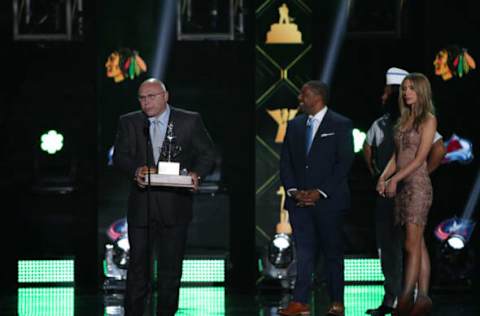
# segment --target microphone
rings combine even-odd
[[[143,129],[143,133],[145,137],[146,141],[146,160],[145,162],[148,167],[150,166],[149,156],[150,152],[151,142],[150,134],[149,130],[151,122],[150,121],[148,118],[149,117],[145,117],[144,125]],[[148,180],[150,186],[150,176],[148,172]]]
[[[148,143],[152,142],[150,140],[150,134],[149,130],[150,126],[150,122],[147,117],[147,119],[145,121],[145,125],[143,129],[144,136],[146,137]]]

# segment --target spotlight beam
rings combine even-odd
[[[157,45],[156,47],[151,75],[156,78],[163,81],[165,76],[166,68],[167,63],[172,42],[173,33],[175,24],[176,14],[176,0],[164,0],[159,13],[160,18],[158,26],[157,35]]]
[[[349,16],[350,10],[353,0],[342,0],[340,4],[338,9],[332,34],[330,40],[321,76],[321,80],[328,85],[330,84],[333,73],[343,39],[345,35]]]
[[[478,200],[478,198],[480,194],[480,169],[479,171],[474,184],[468,199],[463,213],[462,218],[470,219],[472,215]]]

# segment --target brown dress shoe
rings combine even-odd
[[[429,315],[432,308],[432,302],[430,298],[428,296],[424,295],[419,295],[416,300],[414,305],[411,311],[410,316],[424,316]]]
[[[288,316],[299,316],[310,315],[310,310],[308,305],[298,302],[291,301],[286,308],[284,308],[280,309],[278,313],[279,315]]]
[[[335,302],[331,304],[328,310],[326,315],[329,316],[344,316],[345,311],[344,304],[339,302]]]

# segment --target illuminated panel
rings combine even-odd
[[[181,282],[225,282],[225,261],[222,259],[185,259],[183,262],[183,272]]]
[[[380,260],[373,258],[368,258],[348,259],[347,257],[344,261],[345,270],[344,268],[344,277],[346,282],[365,282],[384,281],[384,277],[381,270]]]
[[[41,135],[41,142],[40,146],[42,150],[49,153],[50,154],[54,154],[58,151],[60,151],[63,147],[63,142],[64,138],[63,135],[54,130],[49,130],[48,132]]]
[[[356,153],[360,152],[363,148],[363,145],[366,138],[366,133],[360,130],[355,128],[352,132],[354,143],[354,152]]]
[[[180,290],[179,305],[179,309],[175,316],[194,316],[217,315],[225,315],[225,291],[224,287],[182,287]]]
[[[52,287],[50,288],[18,288],[18,302],[17,311],[19,316],[29,316],[33,315],[38,316],[74,316],[74,287]]]
[[[365,315],[365,311],[368,309],[376,308],[382,303],[384,292],[383,285],[356,285],[354,286],[345,286],[344,302],[345,306],[345,315],[348,316]]]
[[[68,282],[74,282],[74,260],[18,260],[18,283],[45,283]]]

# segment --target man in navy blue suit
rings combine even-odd
[[[322,250],[325,260],[325,278],[332,303],[326,315],[344,316],[343,298],[344,292],[344,251],[343,230],[344,216],[350,205],[350,194],[348,184],[348,175],[354,156],[351,120],[327,108],[328,96],[328,87],[320,81],[310,81],[305,83],[298,98],[304,113],[289,122],[281,153],[280,166],[280,177],[287,194],[285,209],[289,211],[297,257],[297,276],[292,300],[287,307],[279,311],[281,316],[310,315],[310,309],[308,304],[317,250]]]

